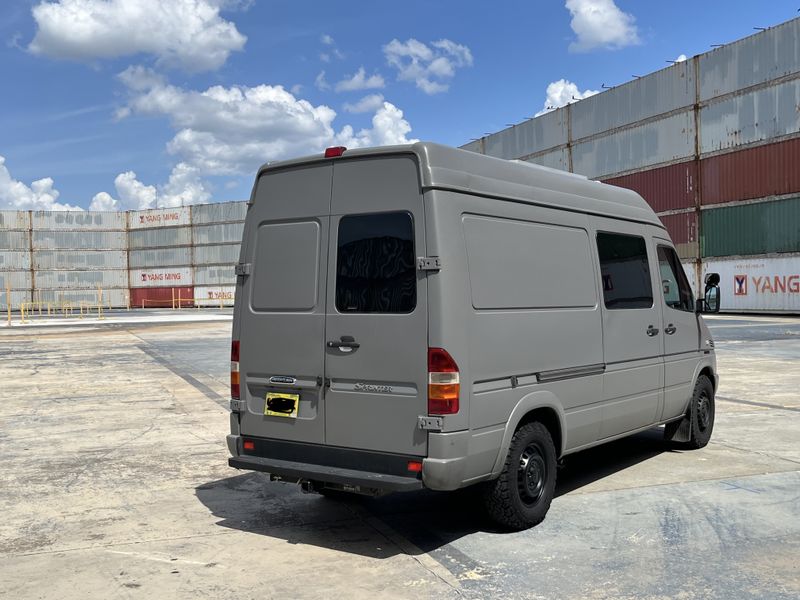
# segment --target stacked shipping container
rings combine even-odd
[[[194,206],[192,212],[192,224],[194,244],[194,278],[196,303],[201,306],[232,305],[236,283],[234,267],[238,261],[247,205],[241,201],[224,203]]]
[[[10,301],[13,307],[23,303],[31,300],[32,282],[30,245],[31,236],[30,213],[19,211],[0,211],[0,247],[3,251],[0,255],[0,292],[6,304]]]
[[[192,263],[192,240],[191,213],[189,207],[171,208],[129,212],[128,248],[129,252],[129,283],[131,291],[131,305],[138,307],[161,307],[172,306],[177,301],[183,306],[192,306],[194,295]]]
[[[509,159],[519,159],[579,173],[639,192],[661,217],[698,289],[704,272],[719,272],[722,278],[724,310],[797,311],[800,306],[800,134],[800,19],[796,19],[465,145],[465,149]]]
[[[77,305],[82,302],[117,306],[125,305],[127,298],[127,263],[125,238],[126,214],[118,212],[88,212],[36,211],[31,213],[31,236],[33,299],[56,304],[67,302]]]

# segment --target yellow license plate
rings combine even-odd
[[[296,418],[297,416],[300,394],[275,393],[269,392],[266,396],[264,414],[270,416]]]

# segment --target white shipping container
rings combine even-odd
[[[701,152],[706,153],[796,133],[800,130],[800,78],[777,85],[774,85],[705,106],[700,110]]]
[[[698,295],[699,283],[697,277],[697,270],[695,261],[687,261],[681,262],[692,289],[696,298],[702,297]]]
[[[235,284],[236,278],[233,264],[222,266],[197,266],[194,270],[194,283],[197,285],[216,285]]]
[[[223,306],[233,306],[235,295],[235,286],[197,286],[194,288],[195,304],[199,306],[215,307],[219,307],[221,302]]]
[[[59,269],[72,270],[102,270],[127,269],[127,253],[123,250],[105,250],[101,251],[83,250],[79,251],[61,250],[35,250],[33,256],[34,269],[49,270]]]
[[[720,274],[721,310],[731,312],[800,312],[800,254],[749,257],[703,260],[703,274],[714,272]]]
[[[0,290],[5,291],[8,285],[12,289],[23,290],[32,288],[31,270],[25,271],[0,271]]]
[[[180,266],[189,266],[192,262],[192,251],[191,247],[179,247],[175,248],[164,248],[152,250],[131,250],[129,254],[129,262],[130,268]]]
[[[12,310],[18,310],[22,302],[30,302],[32,298],[30,290],[11,290],[11,306]],[[8,300],[5,288],[0,289],[0,309],[7,312]],[[0,326],[5,325],[7,317],[5,312],[0,313]],[[12,315],[12,325],[19,323],[19,315]]]
[[[571,133],[574,141],[582,138],[686,107],[691,107],[695,100],[695,88],[694,61],[687,60],[582,100],[576,102],[571,105]]]
[[[138,230],[130,231],[128,234],[129,247],[132,249],[180,246],[186,246],[190,245],[192,236],[191,227],[165,227],[160,229]]]
[[[25,270],[31,268],[30,251],[8,251],[0,250],[0,270]]]
[[[30,231],[18,231],[0,230],[0,250],[11,250],[22,251],[30,249]]]
[[[219,264],[234,264],[238,262],[240,251],[240,244],[232,244],[209,246],[196,246],[195,249],[194,261],[196,265]]]
[[[230,242],[241,243],[243,235],[244,222],[236,223],[206,225],[194,227],[194,244],[213,244]]]
[[[637,126],[585,142],[578,143],[573,148],[573,171],[593,178],[625,172],[647,166],[652,166],[688,157],[694,155],[695,130],[693,114],[687,111],[662,119]]]
[[[76,313],[81,302],[97,306],[99,297],[97,290],[43,289],[37,289],[34,294],[37,301],[54,304],[56,309],[62,302],[71,302]],[[110,302],[112,307],[126,307],[128,302],[129,294],[127,289],[124,288],[120,289],[106,289],[102,290],[102,303],[104,308],[108,307]]]
[[[36,288],[59,289],[94,289],[98,287],[105,288],[128,288],[128,270],[83,270],[69,271],[65,270],[49,271],[44,270],[35,272],[35,280]]]
[[[508,159],[518,158],[568,143],[567,110],[563,107],[533,119],[528,120],[484,138],[485,155]]]
[[[30,230],[30,213],[27,211],[5,210],[0,210],[0,230]]]
[[[244,221],[247,209],[247,202],[243,201],[233,202],[215,203],[203,205],[195,205],[191,207],[191,220],[194,225],[240,221]]]
[[[569,171],[569,161],[567,148],[561,148],[553,151],[542,154],[526,159],[526,162],[543,166],[560,170]]]
[[[80,231],[91,230],[112,230],[121,231],[126,229],[126,216],[124,212],[114,211],[33,211],[32,216],[32,229],[37,230],[76,230]]]
[[[800,64],[800,20],[793,19],[779,25],[703,54],[699,58],[700,88],[700,100],[705,101],[718,96],[765,82],[797,72]]]
[[[33,230],[33,249],[102,250],[124,250],[126,246],[126,235],[124,231],[49,231]]]
[[[167,268],[158,268],[130,269],[129,276],[130,287],[170,287],[189,286],[193,285],[192,271],[191,267],[171,267]]]
[[[142,211],[129,211],[129,230],[139,229],[165,227],[187,225],[191,224],[190,207],[178,207],[174,208],[154,209]]]

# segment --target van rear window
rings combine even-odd
[[[410,313],[416,308],[416,273],[412,216],[406,212],[386,213],[344,216],[339,221],[336,275],[336,309],[342,313]]]

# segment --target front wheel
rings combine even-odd
[[[520,427],[513,436],[503,470],[497,479],[486,483],[484,489],[484,503],[491,519],[510,530],[520,530],[537,525],[544,519],[553,498],[556,480],[556,450],[550,433],[544,425],[538,422],[533,422]]]
[[[665,426],[664,437],[669,442],[675,443],[682,447],[690,449],[700,449],[707,445],[711,437],[713,429],[715,416],[714,387],[710,379],[704,375],[700,375],[695,385],[687,413],[682,420],[670,423]]]

